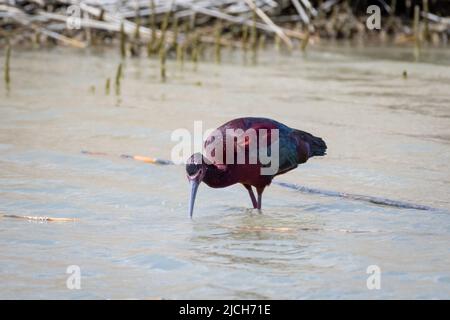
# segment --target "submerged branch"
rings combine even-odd
[[[4,215],[0,215],[0,217],[6,218],[10,218],[21,219],[32,221],[47,222],[74,222],[80,220],[76,218],[61,218],[42,216],[26,216],[14,215],[2,214]]]

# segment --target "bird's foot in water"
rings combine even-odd
[[[244,211],[245,214],[253,215],[254,214],[262,214],[262,210],[261,209],[253,208],[245,208]]]

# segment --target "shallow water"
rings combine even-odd
[[[284,299],[313,298],[450,298],[450,65],[450,51],[443,49],[428,50],[420,63],[412,62],[412,49],[341,47],[313,47],[305,54],[284,55],[270,52],[260,56],[258,65],[244,64],[240,53],[225,54],[225,62],[220,66],[203,62],[194,73],[192,64],[186,63],[182,73],[172,61],[168,65],[169,78],[166,84],[159,83],[158,61],[141,58],[126,60],[120,96],[103,94],[106,77],[113,79],[119,60],[116,51],[93,51],[89,53],[68,49],[13,51],[10,92],[0,86],[0,212],[4,214],[79,218],[75,223],[30,222],[22,219],[0,218],[0,298],[165,298],[261,298]],[[250,201],[243,186],[215,190],[200,186],[193,220],[188,219],[187,202],[189,189],[182,166],[158,166],[121,158],[119,154],[137,154],[169,159],[173,145],[169,135],[177,128],[193,129],[193,120],[204,120],[204,129],[214,127],[239,116],[265,116],[323,137],[329,146],[327,157],[314,159],[276,180],[314,188],[388,198],[433,207],[434,211],[401,209],[348,199],[301,193],[275,184],[265,191],[263,214],[249,209]],[[66,267],[77,264],[81,269],[81,290],[69,290],[66,286]],[[381,290],[368,290],[366,268],[376,264],[381,270]],[[104,152],[109,155],[85,155],[80,150]],[[401,76],[404,70],[409,74],[406,80]]]

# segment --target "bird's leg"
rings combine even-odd
[[[246,189],[248,190],[253,206],[253,208],[257,209],[257,202],[255,196],[251,187],[251,185],[245,184],[243,184]]]
[[[264,190],[264,187],[260,188],[256,188],[258,196],[258,201],[257,208],[260,212],[261,211],[262,203],[262,194]]]

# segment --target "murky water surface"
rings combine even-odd
[[[421,63],[412,62],[412,49],[314,47],[304,56],[297,52],[289,56],[272,53],[261,55],[257,66],[243,64],[241,54],[237,51],[220,66],[209,63],[200,64],[196,73],[188,62],[181,73],[173,62],[168,64],[169,80],[161,85],[157,60],[133,59],[126,60],[120,97],[104,94],[107,77],[113,82],[119,59],[116,51],[83,52],[67,49],[13,51],[10,93],[0,86],[0,212],[4,214],[79,218],[77,223],[45,223],[0,217],[0,298],[166,298],[260,298],[283,299],[316,298],[450,298],[450,52],[444,49],[428,50]],[[239,185],[225,189],[200,188],[193,222],[187,215],[188,184],[182,166],[158,166],[121,158],[120,154],[146,155],[169,159],[174,144],[169,137],[176,128],[193,129],[193,120],[204,120],[204,129],[214,127],[239,116],[265,116],[323,137],[329,146],[328,156],[310,162],[276,180],[321,189],[383,197],[431,206],[436,211],[422,211],[387,207],[363,202],[304,193],[273,185],[265,191],[263,214],[249,209],[250,201],[244,188]],[[69,290],[66,286],[66,267],[77,264],[81,269],[81,290]],[[377,265],[381,270],[381,290],[367,290],[368,265]],[[109,155],[88,156],[80,150],[104,152]]]

